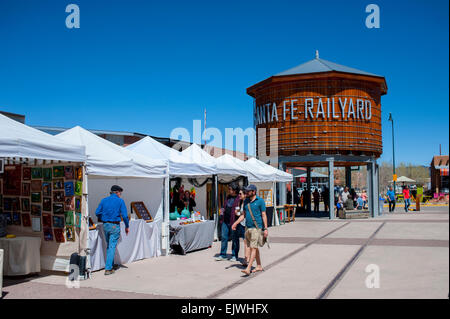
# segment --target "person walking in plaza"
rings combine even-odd
[[[239,187],[237,184],[233,183],[228,186],[228,194],[223,206],[220,210],[220,219],[222,223],[221,230],[221,248],[220,255],[215,259],[218,261],[226,260],[228,244],[228,240],[233,237],[232,231],[231,227],[235,221],[235,209],[239,206],[240,198],[236,195],[238,195]],[[231,261],[237,261],[238,256],[237,255],[238,249],[240,248],[236,247],[236,241],[232,241],[232,254]],[[238,240],[237,244],[239,244]]]
[[[119,266],[114,265],[114,258],[117,244],[120,237],[120,222],[122,217],[125,224],[125,232],[127,236],[129,232],[129,221],[126,206],[124,200],[121,198],[123,190],[120,186],[114,184],[111,188],[110,196],[102,199],[95,213],[99,220],[103,222],[104,233],[107,245],[105,268],[105,275],[112,275]]]
[[[395,194],[393,190],[392,186],[390,186],[389,189],[386,194],[389,205],[389,212],[394,212],[395,208],[396,201],[395,196]]]
[[[313,193],[314,207],[314,213],[319,213],[320,197],[320,192],[319,194],[317,187]]]
[[[330,193],[328,187],[325,186],[323,191],[322,194],[324,202],[325,211],[326,213],[329,209],[329,197]]]
[[[260,236],[267,238],[268,234],[267,223],[266,208],[264,200],[257,196],[256,195],[257,189],[255,185],[250,185],[245,189],[247,197],[244,203],[246,226],[245,238],[248,246],[250,247],[250,258],[246,269],[241,271],[248,276],[252,273],[258,272],[263,270],[259,248],[259,242],[262,238]],[[252,270],[252,265],[256,258],[257,267]],[[237,221],[239,223],[244,219],[244,215],[241,215]]]
[[[240,238],[244,238],[244,254],[245,258],[241,261],[242,265],[247,266],[249,261],[250,248],[248,246],[245,240],[245,217],[244,202],[246,198],[245,191],[244,189],[240,189],[238,195],[240,200],[239,203],[239,207],[235,208],[236,214],[236,220],[232,226],[233,236],[232,241],[233,239],[233,244],[231,244],[235,247],[236,253],[236,258],[238,258],[238,254],[240,249]],[[237,221],[241,215],[244,215],[244,219],[240,222]]]
[[[403,190],[403,194],[405,203],[405,212],[409,212],[408,211],[410,204],[410,191],[408,186],[405,186]]]

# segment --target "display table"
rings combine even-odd
[[[119,264],[126,264],[138,260],[160,256],[161,250],[160,230],[154,222],[147,223],[141,219],[130,221],[129,234],[125,234],[125,224],[122,222],[120,223],[121,233],[116,249],[114,263]],[[97,223],[97,229],[89,231],[89,240],[91,271],[103,269],[105,265],[107,244],[106,243],[102,223]]]
[[[4,237],[0,239],[0,249],[4,250],[3,261],[3,276],[9,276],[25,275],[40,272],[41,268],[40,262],[40,257],[41,237],[17,236],[17,237],[8,239]]]
[[[179,225],[184,220],[175,220],[170,222],[170,245],[172,249],[177,251],[179,250],[182,254],[199,249],[211,247],[214,239],[214,221],[209,220],[198,223],[196,223],[185,225]]]

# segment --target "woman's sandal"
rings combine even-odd
[[[246,275],[247,276],[251,276],[249,275],[253,272],[247,272],[246,270],[242,270],[240,271]]]
[[[253,273],[259,272],[263,272],[264,271],[263,267],[262,269],[258,269],[256,268],[251,271]]]

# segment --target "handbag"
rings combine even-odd
[[[258,244],[258,246],[263,247],[267,242],[267,244],[270,249],[270,243],[269,245],[268,237],[264,237],[264,234],[261,228],[260,229],[257,223],[258,222],[256,222],[249,203],[247,206],[249,210],[251,216],[254,223],[254,224],[259,231]]]

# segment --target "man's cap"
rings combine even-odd
[[[254,185],[252,184],[248,186],[245,188],[245,191],[255,191],[255,192],[257,191],[257,187]]]
[[[116,192],[114,191],[122,192],[123,190],[120,186],[116,185],[113,185],[111,188],[111,192]]]

